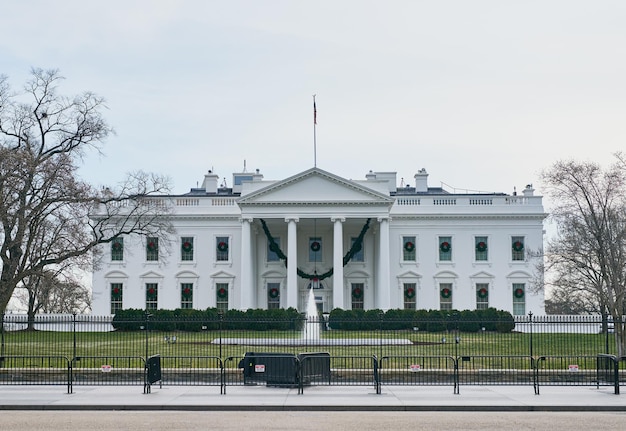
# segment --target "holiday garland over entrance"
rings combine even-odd
[[[364,236],[369,227],[371,219],[369,217],[361,230],[358,236],[347,253],[343,256],[343,267],[353,258],[353,256],[362,249],[362,244]],[[274,240],[264,220],[260,219],[264,232],[268,240],[270,249],[277,254],[280,259],[284,261],[286,267],[288,266],[287,257],[280,248],[280,247]],[[297,274],[302,278],[311,280],[315,279],[321,281],[333,275],[334,268],[329,269],[328,271],[322,274],[309,274],[297,267]]]

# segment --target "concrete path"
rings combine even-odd
[[[0,386],[0,410],[150,410],[227,411],[231,410],[264,411],[444,411],[452,412],[499,411],[515,412],[532,411],[547,411],[558,412],[603,411],[626,412],[626,395],[615,395],[611,387],[541,387],[541,395],[535,395],[532,386],[465,386],[460,388],[460,394],[455,395],[451,386],[383,386],[382,394],[376,394],[373,386],[319,386],[305,387],[304,394],[298,395],[297,389],[260,386],[227,386],[227,394],[221,395],[219,387],[175,386],[159,387],[153,385],[151,394],[144,394],[142,386],[75,386],[72,394],[67,394],[64,386]]]

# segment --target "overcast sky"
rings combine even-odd
[[[626,148],[626,2],[599,0],[482,1],[352,0],[280,1],[276,0],[166,1],[4,0],[0,14],[0,74],[7,75],[15,89],[22,86],[32,67],[57,68],[66,79],[60,91],[71,95],[88,89],[107,99],[108,111],[104,114],[117,133],[104,146],[105,157],[89,154],[81,174],[94,185],[115,184],[128,172],[139,169],[170,175],[176,193],[184,193],[201,181],[209,168],[232,184],[231,172],[259,169],[266,179],[282,179],[314,166],[312,94],[317,94],[317,166],[345,178],[363,179],[368,171],[394,171],[410,185],[417,170],[427,168],[431,187],[445,183],[455,188],[509,193],[532,182],[540,194],[539,172],[559,159],[572,158],[610,164],[614,152]]]

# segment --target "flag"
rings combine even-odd
[[[314,117],[314,125],[318,124],[317,123],[317,113],[316,108],[315,95],[313,98]]]

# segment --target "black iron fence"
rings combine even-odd
[[[147,392],[153,383],[148,375],[150,357],[159,357],[159,384],[164,385],[196,385],[219,386],[224,394],[228,385],[273,384],[296,385],[302,392],[305,385],[373,385],[379,393],[381,385],[451,385],[457,394],[462,385],[530,385],[538,394],[540,385],[593,385],[613,386],[619,394],[619,381],[624,379],[623,359],[616,356],[614,335],[610,324],[598,316],[517,316],[509,326],[500,322],[463,319],[454,313],[435,320],[372,319],[362,322],[354,319],[334,320],[331,328],[327,318],[309,319],[302,317],[280,321],[264,319],[230,319],[221,314],[210,318],[161,318],[147,314],[139,319],[113,322],[110,316],[73,315],[67,316],[40,315],[30,324],[23,315],[4,315],[0,328],[0,384],[67,385],[68,391],[75,385],[142,385]],[[268,377],[283,373],[286,368],[289,376],[280,381]]]

